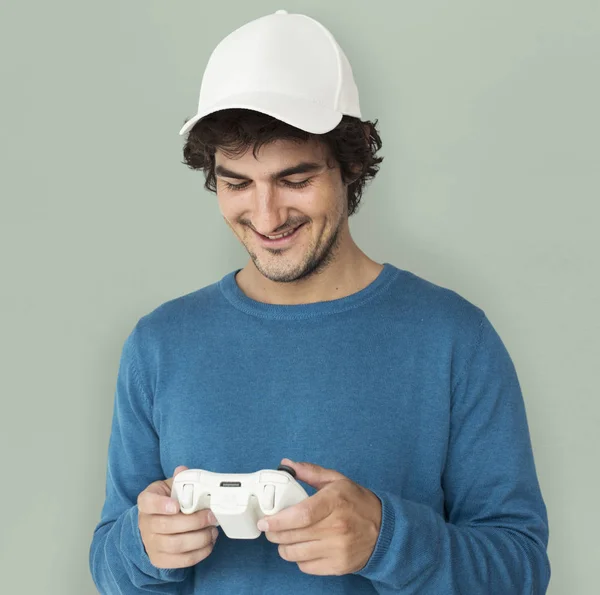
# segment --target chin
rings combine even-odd
[[[292,282],[303,276],[305,271],[305,266],[301,264],[297,264],[292,262],[271,263],[265,264],[261,263],[260,259],[253,259],[254,264],[257,269],[263,276],[272,281],[275,282],[285,283]]]

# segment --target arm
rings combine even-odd
[[[190,569],[160,569],[152,565],[144,547],[138,525],[137,496],[151,483],[163,477],[159,454],[159,440],[152,422],[149,391],[143,387],[137,366],[139,323],[126,340],[122,351],[115,395],[111,434],[109,444],[106,483],[106,498],[101,514],[101,519],[94,532],[89,555],[90,570],[98,591],[103,594],[136,595],[142,593],[175,593],[179,584],[187,578]]]
[[[445,519],[429,507],[386,492],[376,492],[382,503],[382,524],[375,548],[366,566],[356,573],[370,579],[379,593],[419,594],[424,593],[507,595],[544,595],[550,579],[550,566],[546,551],[549,536],[547,514],[537,478],[523,399],[515,368],[503,343],[488,319],[483,314],[474,352],[452,390],[450,433],[446,465],[441,479],[445,497]]]

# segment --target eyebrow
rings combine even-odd
[[[305,173],[310,173],[319,170],[323,167],[323,164],[315,162],[303,162],[275,173],[271,175],[271,179],[275,180],[296,174]],[[220,165],[215,166],[215,174],[218,176],[246,180],[250,179],[249,177],[231,170]]]

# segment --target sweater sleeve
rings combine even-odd
[[[451,399],[450,432],[445,468],[440,479],[444,494],[445,510],[444,518],[430,507],[384,491],[375,492],[382,502],[382,523],[378,540],[369,561],[357,574],[369,579],[379,594],[396,593],[409,595],[425,593],[507,595],[544,595],[549,582],[551,571],[546,551],[549,536],[547,513],[537,478],[524,403],[515,368],[506,348],[484,313],[480,322],[474,351],[454,385]]]
[[[190,569],[160,569],[152,565],[144,547],[138,525],[137,495],[152,482],[164,478],[159,456],[159,440],[152,422],[149,390],[143,386],[137,368],[137,355],[139,327],[139,322],[126,340],[121,355],[115,394],[111,433],[109,441],[105,500],[100,520],[94,531],[89,554],[89,561],[92,577],[100,594],[131,595],[143,593],[175,593],[187,577]]]

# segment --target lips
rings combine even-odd
[[[281,236],[281,234],[292,235],[290,232],[294,232],[301,227],[302,224],[298,226],[289,230],[287,230],[278,234],[274,234],[274,235]],[[276,238],[269,238],[269,237],[262,234],[259,234],[263,237],[272,241],[279,239],[283,239],[281,238],[286,236],[284,236]]]
[[[297,237],[299,231],[305,224],[303,223],[294,229],[293,233],[277,239],[271,239],[257,232],[255,232],[263,244],[267,246],[282,246],[291,242]]]

